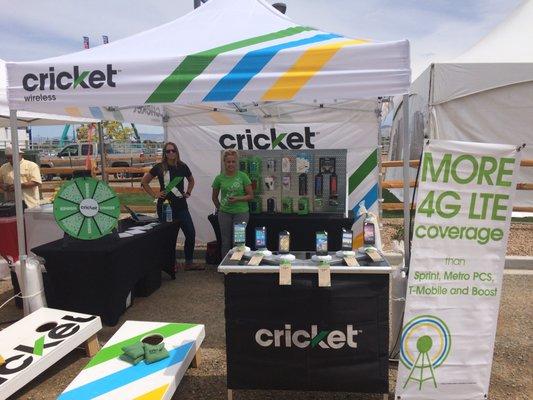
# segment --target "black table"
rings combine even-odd
[[[267,229],[267,242],[270,249],[277,250],[279,232],[286,230],[291,233],[291,249],[298,251],[302,251],[315,248],[315,235],[317,231],[328,231],[328,245],[330,250],[336,251],[341,249],[342,241],[342,229],[352,230],[351,229],[355,219],[339,214],[332,214],[320,213],[304,215],[273,213],[262,213],[258,214],[250,214],[250,218],[247,227],[247,245],[253,249],[255,233],[255,227],[264,225]]]
[[[32,251],[46,260],[45,266],[47,271],[45,283],[46,298],[49,307],[96,315],[100,316],[105,325],[116,326],[120,316],[126,310],[126,303],[129,296],[147,296],[160,287],[162,270],[174,277],[175,249],[178,230],[178,222],[160,224],[143,234],[112,240],[106,238],[96,241],[70,241],[66,239],[59,240],[36,247]],[[125,230],[134,223],[121,220],[119,230]]]
[[[227,255],[217,270],[225,275],[225,311],[228,390],[243,389],[363,392],[388,394],[389,287],[389,276],[391,269],[387,262],[374,263],[365,255],[357,256],[361,267],[348,267],[336,262],[336,266],[331,265],[331,287],[318,287],[318,270],[316,264],[309,260],[310,252],[292,252],[298,258],[292,262],[292,284],[288,286],[279,286],[279,267],[269,262],[252,268],[241,261],[231,261]]]

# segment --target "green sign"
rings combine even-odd
[[[54,215],[56,221],[62,230],[69,235],[78,239],[87,240],[92,240],[97,239],[108,234],[116,227],[120,212],[120,203],[115,193],[105,182],[91,178],[83,177],[85,178],[77,178],[66,183],[61,187],[53,203]]]

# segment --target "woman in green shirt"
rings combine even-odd
[[[253,192],[250,179],[247,174],[238,170],[238,152],[232,149],[224,150],[223,157],[224,171],[216,177],[212,185],[212,200],[218,211],[218,219],[220,227],[222,241],[221,246],[222,256],[225,256],[232,247],[233,229],[234,223],[248,222],[249,218],[249,210],[248,201],[253,200]]]

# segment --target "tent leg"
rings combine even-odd
[[[403,125],[403,201],[404,223],[404,248],[405,268],[409,268],[410,252],[410,184],[410,168],[409,164],[410,158],[410,140],[409,117],[409,93],[403,96],[402,106],[403,108],[403,119],[402,117]]]
[[[164,120],[163,125],[164,139],[164,143],[167,143],[168,141],[168,122]]]
[[[21,182],[20,166],[19,145],[17,118],[17,110],[10,110],[10,119],[11,137],[13,152],[14,191],[15,197],[16,216],[17,228],[17,233],[19,256],[21,275],[19,278],[19,283],[22,295],[27,296],[25,284],[26,282],[26,251],[24,225],[23,202]],[[23,298],[23,303],[24,315],[29,315],[29,304],[27,299]]]

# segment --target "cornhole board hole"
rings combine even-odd
[[[96,334],[102,327],[100,317],[86,314],[47,308],[41,308],[17,322],[0,331],[0,353],[6,362],[0,366],[0,399],[4,399],[11,395],[28,383],[70,352],[85,342],[86,351],[90,357],[100,350]]]
[[[205,336],[204,325],[180,323],[170,323],[131,321],[126,321],[121,327],[58,398],[59,400],[110,399],[124,400],[129,399],[141,400],[170,399],[178,386],[187,369],[192,362],[194,367],[199,358],[199,348]],[[136,343],[146,336],[157,333],[164,337],[165,346],[169,353],[169,357],[151,364],[146,364],[143,360],[135,366],[120,359],[123,347]]]

